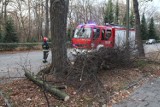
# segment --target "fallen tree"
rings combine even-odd
[[[52,94],[65,101],[69,100],[69,96],[64,92],[58,89],[64,89],[67,87],[65,86],[53,86],[49,84],[48,84],[45,82],[41,80],[35,76],[30,73],[26,71],[25,70],[25,75],[28,79],[32,81],[39,86],[43,88],[48,92]]]

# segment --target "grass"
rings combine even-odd
[[[150,63],[146,60],[140,59],[142,60],[138,60],[134,62],[135,67],[142,68],[149,64]]]

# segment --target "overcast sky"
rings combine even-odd
[[[141,4],[141,2],[139,5],[140,9],[140,13],[146,12],[147,11],[148,13],[149,10],[153,12],[154,10],[155,14],[158,10],[160,13],[160,0],[154,0],[151,2],[147,2],[146,4],[146,2]],[[98,1],[101,2],[106,1],[106,2],[109,0],[96,0],[98,3]],[[125,3],[127,1],[125,0],[119,0],[119,2],[121,2]],[[115,2],[118,0],[113,0],[111,1]],[[140,1],[145,1],[143,0],[137,0]],[[130,0],[130,4],[131,2],[133,0]]]
[[[160,0],[153,0],[153,3],[152,4],[159,9],[160,9]]]
[[[151,2],[149,2],[149,4],[156,7],[160,9],[160,0],[154,0]],[[107,0],[96,0],[99,1],[109,1]],[[125,2],[127,0],[118,0],[120,1],[124,1]],[[111,0],[114,1],[118,1],[116,0]],[[142,1],[144,0],[140,0]],[[131,0],[130,1],[131,3]]]

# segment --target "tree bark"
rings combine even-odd
[[[8,4],[6,0],[5,0],[5,4],[4,11],[4,21],[6,25],[7,17],[7,6]]]
[[[35,76],[30,74],[29,72],[25,71],[25,75],[28,79],[32,81],[39,86],[42,87],[47,91],[56,96],[65,101],[69,100],[69,96],[65,93],[64,92],[57,89],[58,88],[62,89],[60,88],[66,88],[61,86],[60,87],[54,86],[51,85],[46,83],[43,81],[39,79]]]
[[[48,10],[48,0],[46,0],[46,8],[45,6],[46,12],[46,18],[45,31],[45,36],[48,37],[49,29],[49,23]]]
[[[29,19],[28,22],[29,20],[28,24],[29,22],[28,35],[28,39],[31,40],[31,9],[30,2],[31,4],[30,0],[28,0],[28,7],[29,17],[28,15]]]
[[[55,73],[59,73],[63,72],[65,65],[66,59],[67,61],[67,57],[66,52],[67,54],[66,45],[66,28],[67,20],[68,6],[69,0],[50,0],[50,5],[51,5],[50,9],[51,31],[52,48],[52,68],[51,72],[52,71]]]
[[[44,10],[43,5],[43,0],[40,1],[40,5],[39,10],[40,8],[39,12],[40,20],[39,19],[40,31],[40,37],[41,37],[45,36],[43,34],[43,26],[42,28],[43,24],[43,16],[44,12],[43,8]]]
[[[133,4],[135,16],[135,22],[136,36],[136,42],[138,51],[138,55],[141,57],[144,57],[145,56],[144,51],[143,44],[140,33],[140,18],[138,6],[138,1],[137,0],[133,0]]]

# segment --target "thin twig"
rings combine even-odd
[[[49,99],[48,98],[46,93],[45,84],[46,79],[45,78],[45,74],[42,74],[43,87],[43,91],[45,98],[47,102],[47,106],[50,107]]]

